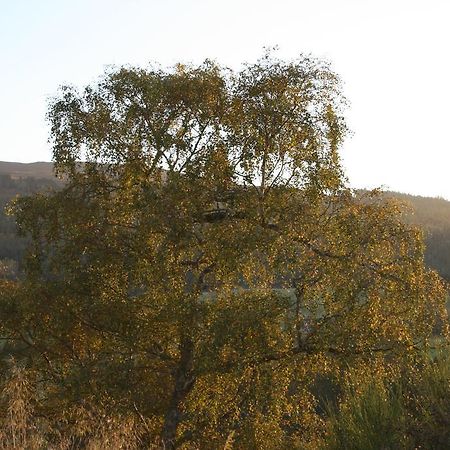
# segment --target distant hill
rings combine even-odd
[[[427,265],[435,269],[445,278],[450,282],[450,202],[442,198],[434,198],[418,196],[394,192],[385,192],[386,197],[393,197],[411,206],[412,210],[411,214],[406,217],[408,221],[423,228],[425,232],[425,240],[426,244],[425,261]]]
[[[50,179],[54,179],[53,168],[53,163],[49,162],[20,163],[14,162],[6,162],[0,161],[0,174],[4,174],[9,175],[14,179],[25,178],[29,177]]]
[[[0,275],[5,274],[10,277],[16,276],[20,271],[20,266],[27,244],[27,240],[16,235],[16,226],[13,218],[6,216],[4,209],[8,202],[18,195],[29,195],[36,192],[54,188],[55,190],[61,185],[61,181],[56,179],[53,173],[53,164],[48,162],[41,162],[28,164],[11,162],[0,162]]]
[[[17,195],[29,195],[33,193],[51,188],[57,189],[63,183],[53,175],[53,163],[47,162],[26,163],[6,162],[0,162],[0,272],[9,271],[10,274],[16,274],[20,269],[20,263],[26,247],[26,240],[15,235],[15,225],[13,219],[5,216],[4,206]],[[450,281],[450,202],[441,198],[433,198],[416,196],[394,192],[385,192],[385,197],[393,197],[410,205],[413,211],[404,219],[425,229],[426,249],[425,258],[427,265],[435,269],[445,278]]]

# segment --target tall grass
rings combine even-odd
[[[79,407],[70,411],[65,411],[58,417],[47,417],[38,410],[39,404],[34,387],[30,382],[26,369],[13,362],[9,370],[9,375],[4,382],[0,400],[0,450],[73,450],[77,449],[96,450],[129,450],[146,448],[150,449],[160,448],[155,441],[150,443],[145,423],[135,415],[125,415],[98,413],[94,414],[88,409]],[[64,415],[71,418],[71,420],[64,419]]]
[[[441,355],[427,364],[416,367],[406,373],[399,379],[392,382],[371,379],[361,391],[351,390],[337,408],[329,408],[328,432],[322,449],[335,450],[365,450],[412,449],[443,450],[450,449],[450,357]]]
[[[379,383],[371,382],[364,390],[362,394],[350,393],[350,398],[341,406],[339,411],[332,413],[329,422],[330,432],[328,436],[326,448],[332,450],[344,449],[351,450],[373,450],[406,448],[406,442],[403,434],[405,410],[401,399],[402,394],[397,387],[387,387]]]
[[[418,449],[437,450],[450,449],[450,361],[448,357],[441,356],[426,364],[408,368],[401,377],[393,381],[369,376],[366,384],[355,389],[343,390],[340,401],[329,407],[325,420],[327,431],[324,438],[318,436],[312,440],[291,443],[288,448],[334,450],[365,450]],[[98,407],[79,406],[56,414],[46,404],[47,398],[41,393],[37,396],[36,382],[25,368],[13,362],[8,371],[8,376],[3,380],[0,401],[0,450],[74,450],[78,449],[95,450],[163,449],[157,438],[157,429],[135,410],[127,414],[119,414],[113,410],[107,411]],[[245,450],[240,443],[239,431],[232,431],[220,448],[229,449],[237,448]],[[279,448],[267,443],[266,448]],[[196,448],[185,444],[184,449]]]

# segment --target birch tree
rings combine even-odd
[[[241,448],[291,448],[296,439],[309,439],[321,426],[310,384],[314,376],[356,365],[378,370],[427,346],[437,314],[443,313],[444,289],[437,275],[424,267],[421,232],[401,222],[401,208],[372,192],[362,197],[348,188],[338,154],[347,130],[343,116],[344,102],[339,79],[325,62],[304,56],[294,61],[280,61],[269,54],[235,72],[208,61],[199,67],[179,65],[172,70],[121,67],[105,73],[98,83],[81,91],[65,86],[51,103],[48,112],[56,171],[65,181],[65,187],[56,193],[19,199],[13,208],[21,231],[32,235],[25,278],[4,326],[10,336],[28,347],[30,364],[47,376],[49,415],[82,400],[109,404],[118,410],[134,411],[149,423],[149,441],[157,435],[165,449],[184,447],[219,448],[232,440]]]

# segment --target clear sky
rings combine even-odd
[[[328,59],[344,81],[344,91],[351,104],[346,116],[354,135],[345,142],[342,153],[344,165],[352,187],[382,187],[422,195],[440,196],[450,199],[450,123],[450,0],[160,0],[0,0],[0,160],[28,162],[51,159],[51,150],[47,142],[48,130],[45,118],[48,97],[55,94],[60,84],[85,85],[95,81],[107,65],[131,64],[144,66],[151,60],[166,66],[179,62],[198,63],[209,57],[234,68],[261,55],[264,46],[279,46],[279,57],[292,58],[301,52]]]

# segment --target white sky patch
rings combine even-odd
[[[179,61],[198,63],[209,57],[234,68],[261,55],[263,46],[279,46],[279,57],[293,58],[301,52],[328,59],[344,82],[344,92],[351,104],[346,116],[354,135],[343,144],[342,157],[351,184],[356,187],[384,186],[397,191],[450,198],[450,182],[447,174],[450,164],[450,146],[447,138],[450,100],[450,65],[448,54],[450,39],[450,4],[448,0],[409,1],[405,0],[309,0],[247,1],[230,0],[223,2],[208,0],[78,0],[74,3],[55,0],[0,0],[0,160],[27,162],[51,159],[51,150],[47,140],[49,131],[45,119],[48,97],[55,94],[59,85],[70,83],[81,87],[95,81],[107,65],[133,64],[146,65],[150,60],[169,66]]]

